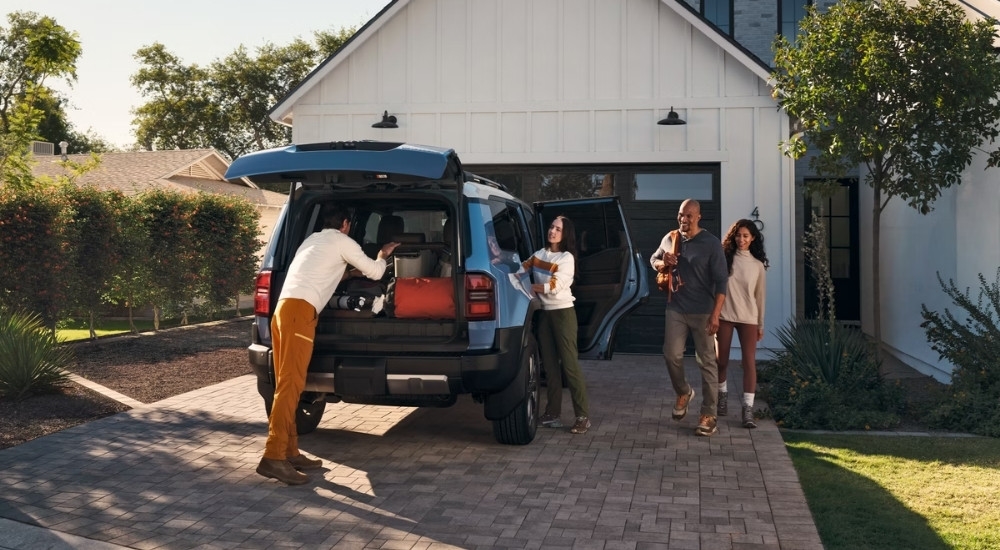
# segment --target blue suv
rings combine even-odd
[[[314,351],[297,414],[298,433],[312,432],[321,420],[327,401],[406,406],[451,406],[460,394],[467,394],[480,403],[499,443],[520,445],[532,442],[537,429],[541,374],[534,329],[539,305],[511,275],[543,242],[544,230],[555,215],[565,214],[575,222],[581,247],[574,289],[579,326],[579,347],[581,359],[610,359],[616,323],[648,297],[646,260],[633,247],[628,226],[617,196],[528,204],[507,192],[503,186],[466,172],[454,150],[403,143],[359,141],[293,145],[249,154],[235,160],[226,173],[227,180],[246,177],[258,183],[288,183],[290,194],[267,246],[257,278],[249,359],[268,415],[273,401],[274,379],[270,321],[289,264],[303,238],[321,228],[321,208],[334,201],[352,211],[351,235],[373,257],[384,242],[399,241],[383,280],[346,279],[319,316]]]

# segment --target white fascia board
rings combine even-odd
[[[661,2],[669,7],[726,52],[744,65],[752,72],[766,82],[770,81],[770,72],[759,63],[709,25],[705,21],[681,4],[682,0],[661,0]]]

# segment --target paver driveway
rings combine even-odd
[[[0,517],[130,548],[409,548],[778,549],[822,549],[819,537],[775,423],[764,419],[755,431],[741,428],[738,415],[720,418],[719,433],[711,438],[693,436],[700,396],[683,422],[670,420],[673,396],[661,357],[618,355],[610,362],[582,362],[590,393],[593,428],[583,436],[541,427],[534,442],[526,446],[497,445],[480,406],[465,396],[448,409],[408,409],[338,404],[329,406],[319,430],[300,439],[301,450],[326,462],[306,486],[288,487],[254,473],[266,437],[266,422],[253,377],[246,376],[53,434],[0,452]],[[687,358],[688,378],[700,389],[697,367]],[[741,380],[739,369],[733,368],[729,378]],[[738,409],[734,391],[729,409]],[[566,421],[572,410],[566,394]]]

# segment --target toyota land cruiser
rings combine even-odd
[[[528,204],[509,194],[501,185],[467,173],[452,149],[399,143],[360,141],[293,145],[249,154],[235,160],[226,173],[227,180],[245,177],[257,182],[288,182],[290,194],[269,241],[256,282],[249,358],[268,415],[273,398],[274,380],[270,320],[288,266],[299,244],[308,234],[321,228],[320,208],[331,200],[348,207],[352,213],[351,234],[372,257],[384,242],[399,242],[382,282],[346,278],[319,316],[314,351],[297,414],[298,433],[312,432],[319,424],[327,401],[408,406],[451,406],[462,393],[483,404],[485,417],[492,422],[495,439],[504,444],[528,444],[535,438],[538,417],[540,368],[533,327],[539,304],[510,274],[542,244],[543,229],[557,213],[573,219],[586,250],[580,254],[574,289],[579,325],[580,358],[611,358],[615,324],[649,295],[644,261],[632,245],[628,227],[617,196]],[[421,288],[445,288],[445,293],[403,291],[418,280],[436,284]]]

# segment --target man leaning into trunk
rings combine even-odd
[[[324,206],[322,213],[324,224],[323,229],[307,237],[298,248],[290,265],[271,322],[271,328],[275,381],[275,389],[265,450],[256,472],[263,476],[276,479],[290,485],[305,484],[310,477],[298,470],[321,467],[322,460],[307,458],[299,452],[297,440],[296,411],[305,384],[307,369],[311,359],[319,312],[326,306],[343,277],[349,264],[367,278],[380,280],[386,269],[386,259],[400,243],[394,242],[386,243],[378,253],[376,261],[367,257],[359,244],[350,237],[350,219],[346,209],[336,206]]]

